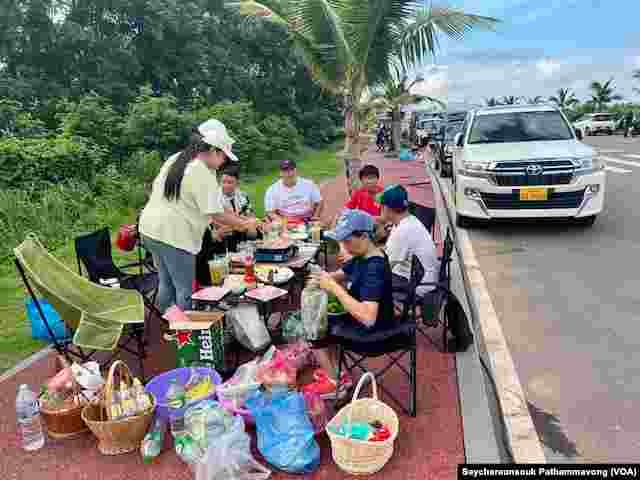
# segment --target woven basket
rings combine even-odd
[[[152,407],[142,414],[118,420],[112,420],[110,407],[112,404],[116,372],[118,372],[121,381],[130,387],[132,383],[132,378],[129,370],[124,362],[117,360],[110,367],[105,384],[104,397],[101,402],[89,404],[82,411],[82,418],[89,428],[98,439],[98,450],[105,455],[116,455],[131,452],[138,449],[150,425],[157,401],[151,395]]]
[[[394,443],[399,431],[399,419],[394,410],[386,404],[378,400],[377,385],[373,373],[367,372],[362,376],[357,385],[351,402],[340,410],[328,424],[326,430],[331,442],[333,460],[343,471],[355,475],[368,475],[380,471],[392,456],[394,449]],[[376,442],[357,440],[338,435],[331,430],[339,428],[343,423],[362,422],[367,422],[380,421],[389,428],[391,434],[390,438],[384,441]],[[357,399],[361,389],[367,377],[371,379],[373,396],[369,398]]]
[[[86,403],[82,403],[62,410],[49,410],[44,407],[40,407],[40,413],[46,426],[47,433],[51,438],[58,439],[62,439],[71,438],[88,431],[87,427],[81,416]]]

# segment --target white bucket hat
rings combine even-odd
[[[239,161],[238,157],[232,152],[232,146],[235,142],[235,140],[229,136],[226,128],[223,123],[215,119],[210,119],[199,125],[198,130],[203,137],[204,142],[223,151],[229,159],[235,162]]]

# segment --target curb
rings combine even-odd
[[[545,455],[527,405],[526,396],[521,384],[506,340],[503,333],[500,320],[493,305],[485,279],[475,255],[471,241],[466,230],[457,228],[454,221],[455,213],[451,207],[451,192],[448,185],[442,182],[434,171],[427,165],[437,186],[443,201],[460,263],[473,321],[479,328],[473,329],[480,335],[488,359],[495,386],[509,449],[514,463],[547,463]]]
[[[7,380],[11,378],[38,361],[44,358],[52,352],[55,351],[51,346],[48,346],[34,353],[4,373],[0,375],[0,383]]]

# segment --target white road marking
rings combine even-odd
[[[610,149],[598,149],[599,152],[606,153],[620,153],[624,152],[624,150]]]
[[[640,167],[640,163],[623,160],[617,158],[605,156],[600,157],[602,158],[607,162],[612,162],[621,164],[634,167]]]
[[[628,173],[632,173],[632,170],[629,170],[611,166],[609,165],[608,164],[605,168],[606,171],[610,171],[616,173],[620,173],[624,174]]]
[[[640,159],[640,155],[636,154],[624,154],[622,155],[626,157]]]

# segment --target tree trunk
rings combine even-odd
[[[401,140],[401,113],[399,108],[394,108],[392,111],[392,132],[393,152],[395,153],[399,152],[400,148]]]
[[[358,185],[358,173],[362,166],[361,138],[360,137],[360,119],[358,116],[358,110],[356,100],[360,98],[362,92],[357,90],[352,93],[354,94],[345,96],[345,112],[344,117],[346,138],[344,151],[345,167],[345,172],[347,179],[347,185],[349,196],[352,192]]]

